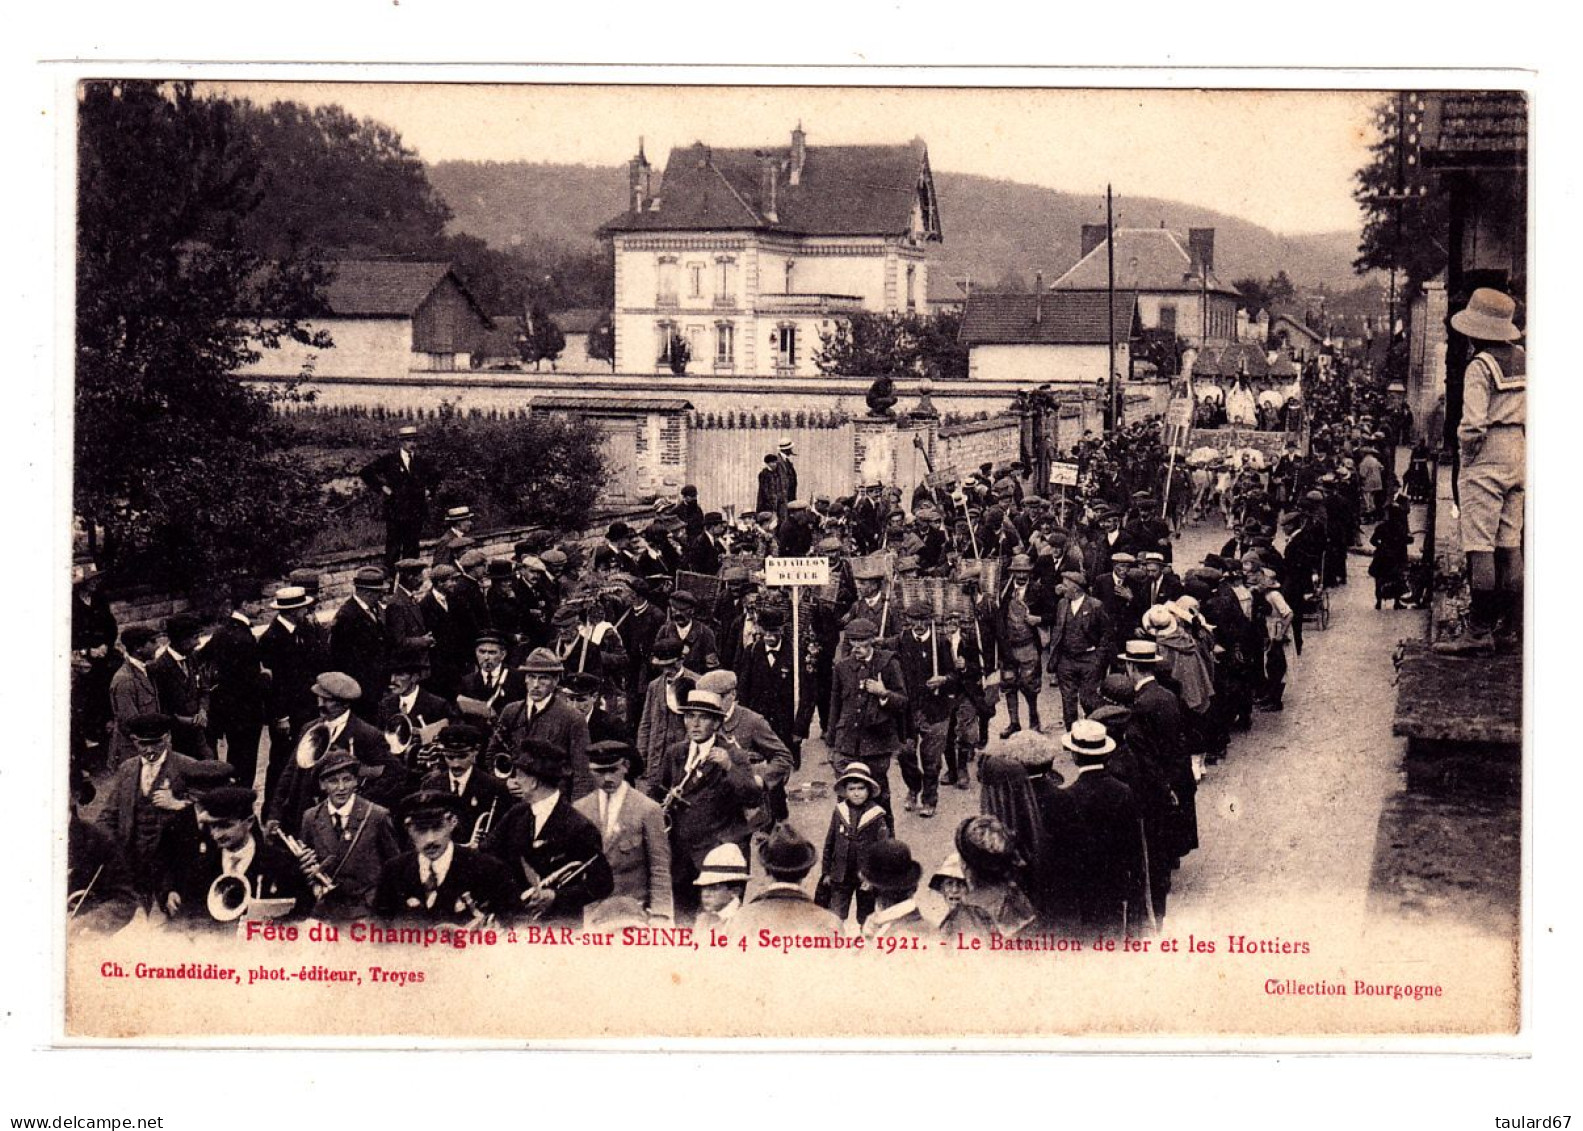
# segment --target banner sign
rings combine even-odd
[[[1050,485],[1055,486],[1070,486],[1075,487],[1078,483],[1078,463],[1055,462],[1051,464],[1050,473]]]
[[[801,586],[824,586],[830,582],[830,568],[828,559],[821,557],[769,557],[764,560],[765,584],[772,587]]]

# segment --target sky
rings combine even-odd
[[[406,144],[429,163],[453,159],[608,164],[628,161],[642,136],[650,160],[661,167],[670,148],[700,140],[723,147],[787,145],[792,127],[801,121],[810,144],[902,143],[918,135],[926,141],[933,170],[980,174],[1102,198],[1108,182],[1118,197],[1159,197],[1212,208],[1286,234],[1358,230],[1361,215],[1351,195],[1355,170],[1367,160],[1379,93],[1362,91],[1237,91],[884,87],[583,86],[460,84],[259,83],[231,83],[214,89],[264,102],[280,99],[339,104],[356,116],[374,118],[398,130]]]

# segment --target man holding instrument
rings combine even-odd
[[[513,908],[502,913],[507,919],[522,918],[548,923],[581,924],[583,907],[610,896],[614,886],[610,867],[603,853],[601,832],[562,794],[561,785],[570,772],[565,751],[536,739],[529,739],[515,752],[509,790],[518,802],[500,818],[485,841],[484,851],[505,864],[516,894]]]
[[[315,919],[345,921],[372,917],[378,880],[385,865],[403,853],[389,810],[358,795],[360,763],[349,753],[337,750],[327,755],[315,769],[325,798],[303,815],[300,840],[306,852],[297,859],[305,872],[317,868],[334,880],[334,889],[319,892],[312,914]]]

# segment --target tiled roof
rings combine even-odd
[[[610,312],[600,308],[574,308],[553,313],[550,316],[563,334],[587,334],[610,317]]]
[[[325,287],[325,298],[331,314],[345,317],[411,317],[448,275],[487,323],[488,319],[447,262],[417,262],[386,260],[340,260],[333,263],[334,275]]]
[[[1201,283],[1193,258],[1184,240],[1176,232],[1162,228],[1116,229],[1115,287],[1146,292],[1200,291]],[[1108,287],[1108,241],[1102,241],[1052,284],[1052,289],[1094,290]],[[1234,295],[1238,293],[1210,271],[1207,280],[1208,290]]]
[[[807,146],[799,184],[790,184],[791,150],[787,147],[763,149],[719,149],[699,143],[671,151],[654,206],[640,214],[624,213],[605,225],[606,231],[652,231],[722,229],[755,229],[811,235],[899,235],[909,231],[920,178],[928,173],[926,149],[920,139],[910,144],[887,146]],[[769,220],[769,202],[764,198],[762,170],[767,157],[776,163],[775,220]]]
[[[1277,326],[1286,325],[1315,343],[1323,342],[1323,335],[1309,327],[1300,319],[1292,315],[1286,314],[1280,314],[1275,316],[1271,323],[1272,330]]]
[[[1424,118],[1421,144],[1426,164],[1437,167],[1508,166],[1526,161],[1528,125],[1527,98],[1521,91],[1462,91],[1437,93],[1423,96]]]
[[[958,340],[965,345],[1014,344],[1101,344],[1109,342],[1109,320],[1104,292],[1048,292],[1041,296],[1029,294],[996,294],[976,293],[968,297]],[[1135,293],[1118,291],[1115,295],[1115,318],[1118,341],[1124,343],[1139,330]]]
[[[1273,375],[1265,350],[1259,344],[1250,342],[1239,342],[1223,347],[1208,347],[1200,352],[1193,365],[1193,376],[1232,378],[1242,373],[1250,377],[1264,377]],[[1278,373],[1278,376],[1295,375],[1295,368],[1292,374]]]

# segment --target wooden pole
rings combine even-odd
[[[791,586],[792,636],[793,717],[794,721],[799,717],[800,707],[800,673],[802,665],[802,653],[800,645],[800,598],[801,586]]]
[[[1107,183],[1107,244],[1108,276],[1107,297],[1109,382],[1108,387],[1111,431],[1119,431],[1121,425],[1119,395],[1116,370],[1115,283],[1115,261],[1113,207],[1111,186]]]

